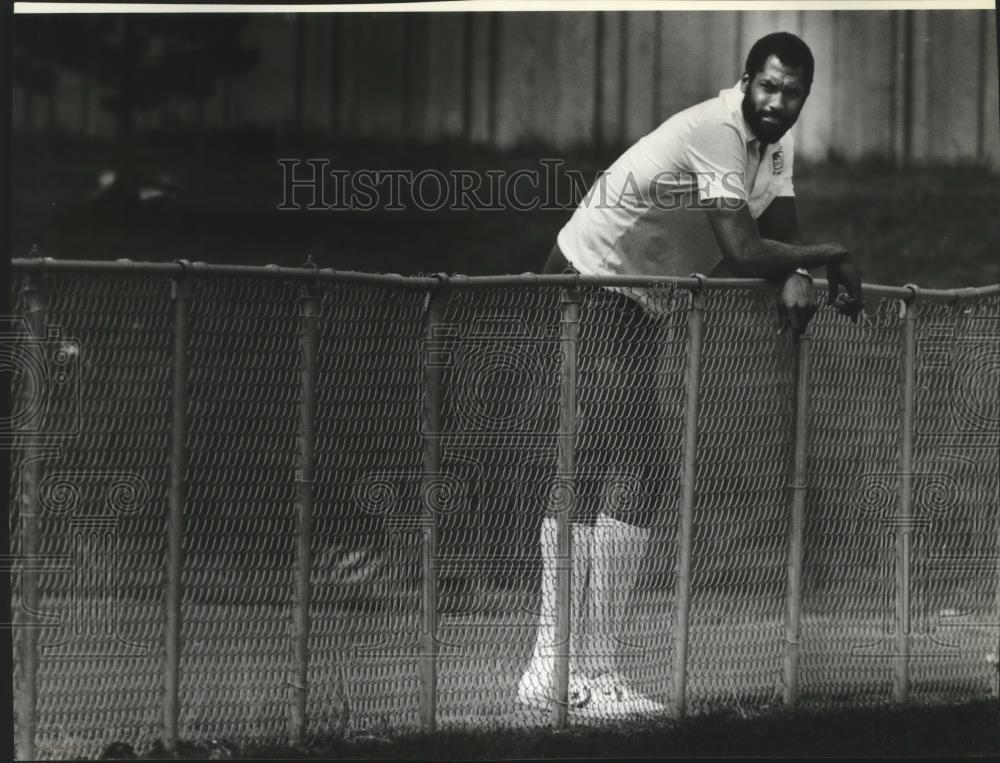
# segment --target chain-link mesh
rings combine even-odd
[[[687,292],[664,289],[644,293],[644,309],[637,309],[629,295],[594,287],[585,292],[578,351],[579,380],[577,437],[578,507],[581,519],[594,517],[586,573],[582,674],[591,682],[593,708],[583,707],[582,718],[615,719],[665,706],[671,691],[672,631],[676,523],[684,404]]]
[[[561,352],[559,290],[523,292],[500,289],[458,291],[445,295],[440,320],[429,336],[431,361],[440,365],[440,432],[441,442],[441,477],[454,495],[439,516],[440,647],[439,722],[444,725],[531,723],[515,696],[517,678],[526,667],[540,607],[537,595],[542,566],[538,548],[539,530],[547,494],[555,476]]]
[[[71,289],[61,278],[40,284],[47,314],[47,336],[27,343],[40,346],[43,366],[37,370],[44,399],[36,399],[22,444],[34,437],[41,458],[39,560],[24,560],[30,566],[45,565],[40,578],[40,622],[36,757],[94,756],[108,740],[127,739],[147,747],[158,734],[162,677],[160,646],[164,619],[162,573],[165,547],[162,508],[166,496],[170,393],[170,282],[90,275],[75,278]],[[15,470],[26,468],[25,459],[17,458]],[[14,490],[20,490],[20,475],[15,473]],[[14,528],[15,547],[23,542]]]
[[[259,742],[284,739],[287,732],[291,653],[290,634],[296,489],[297,416],[300,393],[298,286],[272,282],[206,280],[195,282],[191,292],[188,398],[188,462],[184,531],[182,662],[180,736],[196,740],[239,738]]]
[[[694,518],[689,688],[692,709],[720,705],[772,703],[779,688],[782,653],[788,483],[794,392],[792,343],[786,335],[777,335],[773,293],[757,292],[707,294],[701,382],[697,484]]]
[[[417,521],[421,518],[422,436],[422,346],[425,298],[424,293],[333,286],[323,289],[317,378],[316,501],[311,542],[314,562],[310,636],[309,716],[315,730],[336,729],[342,733],[412,727],[418,724],[419,585],[422,533]]]
[[[421,724],[423,578],[428,519],[437,526],[437,720],[439,727],[549,725],[557,621],[555,517],[572,507],[574,543],[570,678],[571,722],[665,713],[674,698],[678,526],[691,297],[685,290],[656,289],[641,308],[624,293],[603,288],[447,288],[437,293],[342,283],[319,286],[317,394],[307,710],[309,735],[411,729]],[[170,464],[174,303],[169,278],[54,274],[46,278],[46,321],[58,331],[33,344],[44,348],[46,415],[21,426],[14,453],[12,535],[17,553],[30,500],[41,504],[40,552],[64,567],[40,571],[42,610],[55,623],[40,634],[36,756],[91,756],[116,739],[147,750],[163,732],[167,498]],[[290,281],[193,278],[190,303],[179,730],[183,740],[286,741],[295,697],[295,584],[302,389],[303,286]],[[689,710],[780,703],[783,686],[796,345],[776,328],[773,292],[705,290],[686,683]],[[893,698],[899,522],[904,323],[898,301],[885,299],[857,324],[822,309],[812,327],[799,687],[805,706],[883,702]],[[907,528],[911,697],[928,703],[982,696],[996,676],[986,657],[997,648],[998,487],[997,298],[938,304],[918,300],[912,522]],[[31,427],[45,440],[38,496],[29,496],[24,476]],[[575,409],[570,430],[562,426],[568,336],[576,336]],[[559,472],[560,435],[573,437],[576,473]],[[441,462],[428,472],[435,444]]]
[[[984,668],[987,657],[998,652],[996,571],[1000,564],[1000,515],[997,511],[1000,449],[1000,306],[997,302],[974,301],[947,305],[919,305],[917,315],[916,391],[911,606],[913,642],[912,676],[914,697],[934,701],[985,695],[993,690],[993,680]]]
[[[805,516],[801,681],[802,702],[807,705],[843,702],[858,704],[886,701],[892,697],[892,673],[894,592],[894,521],[898,499],[900,431],[902,415],[902,340],[898,301],[884,300],[873,306],[871,316],[855,325],[826,309],[815,317],[810,352],[809,476]]]
[[[25,455],[26,437],[16,441],[12,430],[10,461],[10,494],[8,524],[11,557],[16,560],[21,559],[21,564],[11,564],[11,612],[16,614],[11,624],[12,658],[12,679],[15,698],[23,697],[26,691],[25,667],[21,659],[25,629],[17,626],[23,621],[24,601],[22,568],[31,562],[23,558],[24,550],[22,525],[24,489],[22,474],[26,461]],[[10,401],[10,428],[14,431],[19,425],[19,417],[24,409],[31,406],[22,374],[18,372],[17,360],[19,353],[15,347],[15,339],[11,336],[0,348],[11,376]],[[29,332],[27,325],[22,325],[18,318],[28,312],[20,278],[14,277],[11,303],[13,310],[10,325],[11,335],[16,331],[25,337]],[[16,700],[11,710],[13,729],[21,730],[20,702]],[[28,756],[21,747],[20,738],[16,732],[14,741],[16,758],[22,759]]]

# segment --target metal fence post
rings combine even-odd
[[[302,286],[300,308],[300,345],[301,349],[299,425],[298,440],[299,446],[297,476],[297,523],[295,601],[293,623],[295,638],[295,664],[292,683],[293,699],[291,710],[291,742],[299,746],[304,740],[308,721],[307,714],[311,585],[312,561],[311,557],[312,521],[315,499],[315,448],[316,394],[319,340],[319,322],[322,306],[322,296],[317,284]]]
[[[41,443],[29,434],[25,440],[23,462],[21,508],[20,515],[21,545],[20,580],[22,593],[20,611],[25,616],[20,628],[18,656],[20,679],[16,698],[18,713],[18,754],[20,759],[28,760],[36,758],[35,739],[37,716],[40,623],[36,620],[40,610],[40,567],[35,561],[39,555],[40,543],[40,509],[39,489],[41,478]],[[46,307],[42,292],[34,277],[28,275],[22,282],[21,293],[31,341],[27,342],[27,351],[33,355],[32,362],[35,368],[46,368],[41,343],[46,338]],[[26,410],[45,405],[46,388],[43,380],[33,373],[24,373],[23,379],[21,406]]]
[[[700,371],[703,331],[704,298],[696,291],[691,292],[687,322],[687,363],[685,387],[685,408],[681,478],[681,491],[677,533],[674,637],[672,675],[674,714],[681,718],[686,712],[686,689],[688,654],[693,526],[697,465],[698,417],[700,398]]]
[[[809,399],[809,368],[811,336],[811,328],[795,339],[795,404],[794,437],[788,537],[784,672],[784,705],[791,707],[797,705],[799,694],[800,635],[803,555],[804,547],[804,515],[808,477],[807,466]]]
[[[181,611],[182,589],[184,514],[187,491],[187,468],[188,462],[187,439],[189,317],[191,298],[191,283],[183,276],[172,280],[172,297],[174,304],[174,338],[173,351],[171,443],[167,527],[167,559],[165,603],[165,651],[163,717],[163,746],[168,753],[176,753],[178,740],[180,668],[182,618]]]
[[[899,455],[900,488],[895,526],[895,601],[894,624],[895,639],[893,696],[896,702],[905,703],[910,699],[910,559],[912,534],[913,455],[915,400],[916,348],[917,288],[912,286],[913,298],[901,301],[902,337],[902,414]]]
[[[565,728],[568,722],[569,672],[571,641],[572,573],[572,527],[575,501],[571,500],[566,509],[557,513],[556,532],[556,586],[555,590],[556,646],[551,722],[556,729]],[[577,425],[577,344],[578,340],[581,296],[576,288],[561,290],[561,325],[560,330],[561,370],[560,412],[557,461],[558,473],[573,497],[576,491],[575,436]]]
[[[447,294],[443,289],[427,294],[426,313],[426,328],[423,363],[424,385],[423,416],[423,435],[424,443],[421,529],[423,534],[421,549],[422,582],[421,591],[420,711],[423,730],[432,732],[436,729],[437,683],[438,582],[437,577],[437,518],[432,499],[435,481],[439,479],[441,467],[441,435],[442,369],[434,343],[440,342],[439,329]]]

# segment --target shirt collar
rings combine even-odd
[[[755,151],[759,153],[760,142],[753,133],[746,121],[742,111],[742,102],[744,95],[741,91],[739,81],[731,88],[720,90],[719,95],[728,111],[732,113],[735,123],[747,146],[753,146]],[[768,150],[773,150],[781,147],[781,141],[768,145]]]

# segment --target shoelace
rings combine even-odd
[[[600,688],[604,695],[609,696],[613,694],[616,701],[622,701],[624,698],[624,691],[622,687],[618,685],[605,685]]]
[[[584,686],[576,688],[570,691],[569,702],[570,707],[581,708],[586,706],[592,698],[592,693],[588,685],[584,685]]]
[[[606,673],[597,677],[594,682],[605,696],[613,695],[616,701],[623,701],[627,693],[624,680],[621,676],[610,673]]]

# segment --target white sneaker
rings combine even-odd
[[[617,671],[608,671],[593,679],[575,672],[570,674],[568,690],[569,714],[571,718],[594,720],[615,720],[638,715],[659,715],[669,713],[669,708],[631,689],[627,680]],[[518,699],[520,703],[537,710],[546,711],[551,709],[553,698],[550,693],[548,676],[541,672],[529,668],[522,676],[518,689]]]
[[[521,677],[518,688],[518,701],[522,704],[537,710],[547,711],[551,709],[554,698],[551,691],[550,676],[546,672],[529,668]],[[590,703],[592,691],[585,677],[575,672],[571,672],[569,679],[568,694],[568,703],[571,714]]]
[[[612,719],[638,715],[657,715],[669,713],[669,708],[645,695],[633,690],[624,676],[612,669],[588,680],[592,700],[587,704],[585,715],[589,717],[598,717]]]

